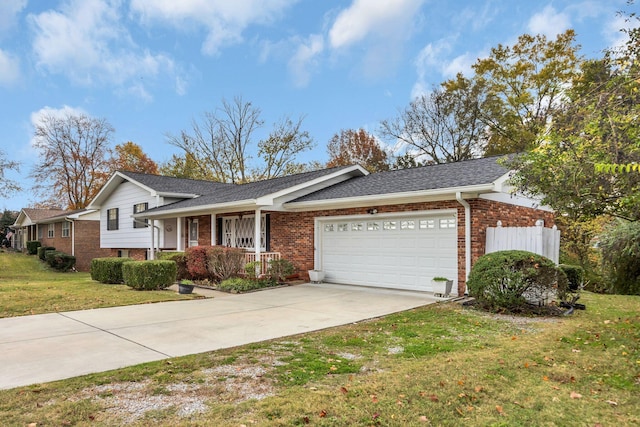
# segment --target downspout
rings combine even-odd
[[[468,292],[467,283],[469,275],[471,268],[471,208],[468,202],[463,199],[461,192],[456,192],[456,200],[464,207],[465,211],[465,294],[469,293]]]
[[[71,255],[74,256],[75,256],[75,232],[74,221],[66,217],[65,216],[65,221],[69,222],[70,223],[71,231],[72,251]]]

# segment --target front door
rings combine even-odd
[[[189,223],[189,247],[198,246],[198,221],[199,220],[195,219]]]

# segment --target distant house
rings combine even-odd
[[[108,256],[109,251],[100,248],[99,242],[100,232],[100,213],[94,210],[83,210],[69,211],[50,209],[32,209],[26,208],[21,210],[13,226],[19,238],[15,240],[15,248],[19,250],[26,250],[26,241],[35,240],[40,242],[42,246],[49,246],[54,247],[58,250],[76,257],[76,269],[80,271],[89,271],[91,260],[96,257]]]
[[[444,276],[454,280],[458,293],[464,292],[467,275],[474,261],[485,252],[485,230],[500,221],[503,226],[530,226],[540,219],[553,226],[553,213],[530,199],[514,196],[507,184],[509,174],[496,157],[371,174],[358,165],[321,170],[240,185],[183,179],[126,172],[115,172],[87,208],[100,211],[100,246],[115,256],[130,256],[141,259],[154,257],[157,251],[168,250],[183,251],[187,246],[220,245],[243,248],[247,251],[247,260],[265,260],[280,257],[291,260],[302,275],[313,269],[323,271],[328,282],[423,291],[432,291],[432,277]]]

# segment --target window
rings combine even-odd
[[[51,223],[53,224],[48,224],[48,232],[47,234],[48,238],[53,238],[55,233],[54,234],[55,228],[55,224]]]
[[[348,231],[348,223],[342,223],[338,224],[338,232],[344,232]]]
[[[107,230],[118,230],[119,228],[118,220],[119,214],[119,209],[117,208],[107,209]]]
[[[37,225],[37,231],[38,239],[42,239],[43,237],[43,227]]]
[[[435,227],[435,220],[431,219],[423,219],[419,220],[419,228],[422,229],[434,229]]]
[[[367,222],[367,230],[370,231],[375,231],[379,230],[380,226],[378,222]]]
[[[456,222],[455,218],[450,218],[448,219],[440,219],[440,228],[455,228],[456,226]]]
[[[135,214],[143,212],[147,210],[148,208],[148,203],[138,203],[133,206],[133,213]],[[133,224],[133,228],[143,228],[148,227],[148,219],[134,219]]]
[[[325,224],[324,227],[324,231],[327,232],[333,232],[334,230],[334,224]]]
[[[383,229],[386,230],[394,230],[397,228],[397,224],[396,221],[384,221],[383,224]]]
[[[69,237],[70,235],[70,223],[67,221],[66,221],[62,223],[62,227],[61,236],[64,237]]]
[[[415,221],[413,220],[404,220],[400,221],[400,229],[405,230],[411,230],[415,229]]]
[[[364,224],[361,222],[353,222],[355,223],[351,223],[351,230],[354,231],[360,231],[364,230]]]

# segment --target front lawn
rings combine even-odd
[[[156,291],[136,291],[124,285],[105,285],[92,280],[89,273],[57,272],[50,269],[35,256],[0,251],[0,317],[8,317],[55,312],[156,302],[186,299],[194,299],[195,295],[180,295],[170,290]]]
[[[131,425],[320,426],[490,425],[497,426],[621,426],[640,425],[640,297],[585,294],[581,300],[588,308],[569,317],[538,319],[491,315],[451,303],[434,305],[345,326],[231,349],[138,365],[134,367],[45,384],[0,391],[0,425]]]

